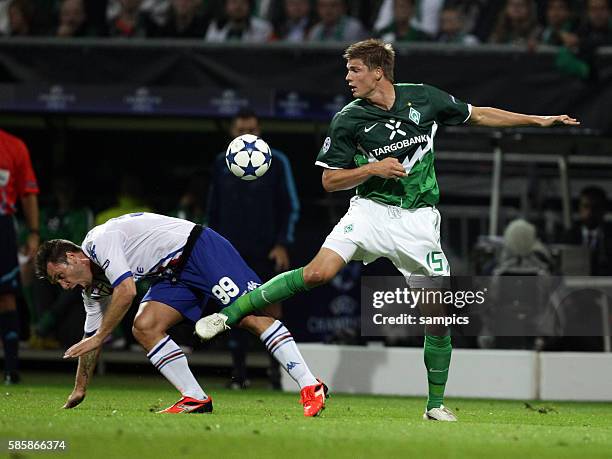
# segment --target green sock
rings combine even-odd
[[[295,295],[296,293],[308,290],[304,282],[303,273],[303,268],[296,269],[279,274],[256,289],[236,299],[231,305],[224,308],[220,312],[228,317],[227,324],[231,326],[237,323],[245,316],[250,314],[271,304],[281,302]]]
[[[424,360],[427,371],[428,379],[429,394],[427,404],[427,410],[439,407],[443,404],[445,387],[448,378],[448,374],[451,358],[452,349],[450,336],[439,337],[437,336],[425,336],[424,353]]]

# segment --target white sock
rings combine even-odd
[[[318,382],[311,372],[298,349],[293,337],[286,327],[279,321],[277,320],[260,335],[260,339],[264,344],[272,356],[277,360],[290,376],[297,383],[301,389],[306,386],[318,384]]]
[[[184,396],[191,397],[199,400],[203,400],[207,397],[203,390],[193,375],[190,369],[185,355],[176,343],[168,335],[159,341],[147,355],[151,362],[162,374]]]

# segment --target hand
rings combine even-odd
[[[286,271],[289,267],[290,263],[289,256],[287,250],[284,246],[277,244],[272,249],[268,255],[268,259],[275,261],[275,270],[278,272]]]
[[[66,402],[63,406],[62,408],[65,409],[70,409],[75,407],[81,403],[85,398],[85,390],[77,389],[75,388],[68,398]]]
[[[560,115],[556,116],[539,116],[540,122],[540,127],[549,127],[555,125],[568,125],[575,126],[580,125],[580,122],[575,119],[570,117],[567,115]]]
[[[397,158],[388,157],[378,162],[370,163],[369,165],[371,174],[380,177],[388,179],[389,178],[399,178],[403,177],[407,175],[404,166],[399,162]]]
[[[63,357],[64,359],[68,358],[72,358],[79,357],[101,346],[103,342],[102,338],[96,334],[92,336],[82,340],[78,343],[70,347],[65,353]]]

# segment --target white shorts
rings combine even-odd
[[[381,204],[355,195],[351,200],[349,209],[325,240],[323,246],[339,254],[347,263],[352,260],[361,260],[365,264],[371,263],[380,257],[388,258],[405,277],[411,285],[418,284],[418,277],[429,276],[450,276],[450,268],[440,244],[440,225],[441,217],[439,211],[432,207],[413,209],[404,209],[394,206]]]

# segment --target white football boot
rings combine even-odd
[[[432,420],[452,422],[456,422],[457,418],[454,413],[443,405],[438,408],[433,408],[426,411],[423,415],[423,420]]]
[[[220,313],[215,313],[213,314],[202,318],[196,322],[195,329],[196,334],[203,340],[207,341],[219,334],[231,328],[226,323],[228,317]]]

